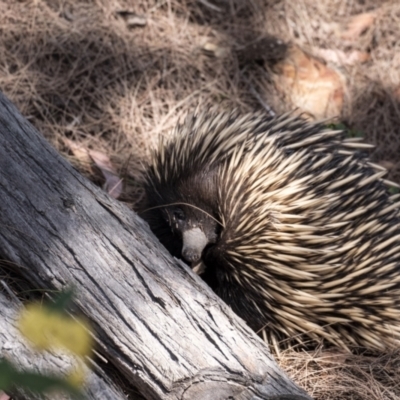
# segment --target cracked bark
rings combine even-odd
[[[58,289],[72,283],[78,289],[76,304],[91,321],[96,330],[100,352],[131,382],[149,399],[244,399],[305,400],[310,398],[281,371],[271,356],[267,347],[189,268],[173,259],[154,237],[145,223],[122,204],[112,199],[73,169],[19,113],[4,95],[0,95],[0,245],[0,257],[13,262],[21,275],[37,287]]]

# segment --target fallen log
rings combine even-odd
[[[90,320],[95,329],[100,351],[147,399],[245,399],[306,400],[310,398],[279,369],[265,344],[189,268],[171,257],[153,235],[146,224],[123,204],[112,199],[73,169],[20,114],[4,95],[0,96],[0,257],[13,263],[20,274],[38,288],[61,289],[72,283],[77,290],[76,304]]]

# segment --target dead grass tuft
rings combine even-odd
[[[285,55],[286,43],[293,43],[312,54],[322,54],[320,50],[358,51],[364,58],[363,62],[336,66],[346,79],[346,97],[341,119],[365,135],[366,139],[377,146],[372,156],[391,170],[391,178],[400,182],[399,152],[400,100],[400,5],[397,1],[289,0],[110,0],[52,0],[14,1],[0,0],[0,86],[3,91],[53,144],[84,173],[95,181],[101,182],[90,161],[84,162],[73,154],[65,139],[76,142],[81,147],[100,151],[108,155],[126,184],[122,200],[135,203],[141,195],[136,182],[141,166],[160,135],[167,135],[180,117],[197,106],[217,105],[226,109],[236,107],[244,111],[273,108],[277,112],[292,108],[278,95],[269,67]],[[278,359],[285,370],[317,400],[359,399],[400,399],[400,357],[398,353],[374,357],[365,355],[349,356],[333,351],[317,353],[283,352]],[[369,14],[356,20],[351,18],[364,12]],[[136,21],[128,23],[127,16],[137,16]]]

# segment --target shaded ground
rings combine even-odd
[[[358,51],[368,55],[368,59],[350,65],[323,60],[343,76],[345,92],[343,108],[339,119],[377,146],[372,155],[374,159],[389,168],[392,179],[400,183],[400,104],[400,5],[399,1],[343,0],[269,0],[158,0],[125,1],[121,0],[64,1],[44,0],[10,2],[0,0],[0,88],[57,148],[86,175],[101,184],[101,177],[91,162],[72,154],[68,139],[82,147],[98,150],[109,156],[125,184],[122,200],[134,204],[141,195],[135,183],[141,166],[160,135],[167,135],[180,117],[197,106],[219,105],[222,109],[236,107],[244,111],[269,108],[278,111],[290,110],[293,106],[277,88],[273,67],[285,54],[285,43],[295,44],[309,53],[320,57],[321,49],[347,52]],[[300,353],[288,351],[280,355],[281,365],[317,399],[400,399],[400,359],[398,355],[366,356],[346,356],[332,352]],[[342,34],[353,15],[373,12],[373,20],[361,33],[345,39]],[[135,16],[144,16],[144,19],[131,20]],[[270,34],[282,40],[270,39]]]

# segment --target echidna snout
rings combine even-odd
[[[180,238],[181,247],[177,249],[177,256],[182,258],[193,267],[201,261],[205,249],[217,241],[217,223],[209,214],[210,210],[206,211],[201,207],[196,206],[191,203],[193,195],[189,195],[183,199],[178,196],[182,193],[182,188],[176,192],[167,200],[173,204],[180,203],[185,203],[178,206],[174,205],[166,206],[163,213],[166,223],[171,227],[173,234]],[[208,209],[208,207],[203,205],[204,208]]]
[[[182,232],[182,239],[183,243],[182,252],[182,256],[187,262],[192,263],[196,263],[201,260],[202,253],[204,249],[208,243],[208,240],[204,232],[198,227],[196,227]]]

